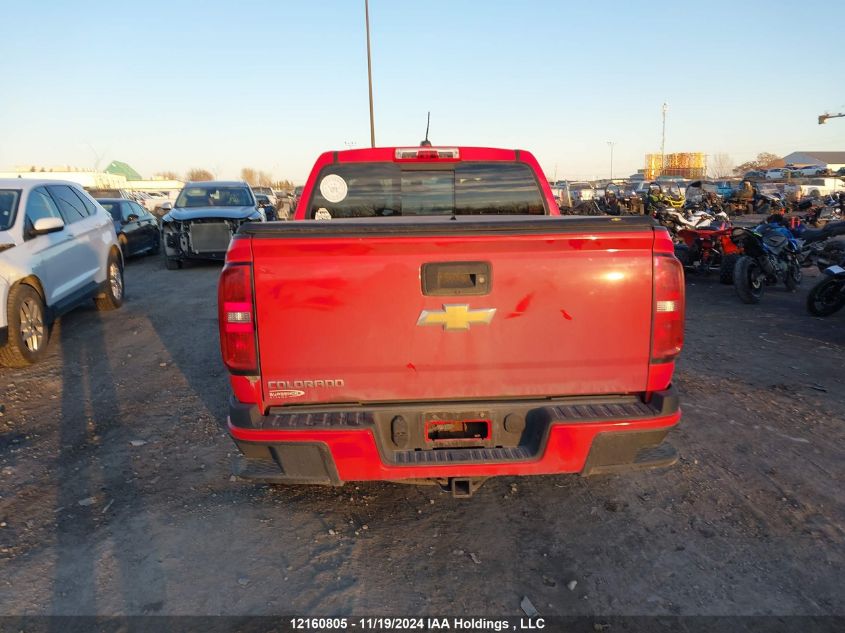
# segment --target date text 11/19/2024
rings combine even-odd
[[[350,630],[375,631],[408,631],[453,630],[467,632],[525,630],[543,630],[546,624],[544,618],[534,617],[526,617],[515,620],[479,618],[445,617],[406,618],[396,617],[330,618],[295,618],[290,619],[291,630],[303,631]]]

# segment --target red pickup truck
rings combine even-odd
[[[564,473],[587,474],[672,464],[678,455],[663,439],[680,418],[679,401],[671,385],[675,359],[682,348],[684,323],[684,275],[667,232],[647,217],[562,217],[535,157],[522,150],[420,147],[360,149],[322,154],[309,176],[293,222],[245,223],[232,241],[219,282],[219,320],[222,357],[232,377],[228,430],[242,453],[234,471],[240,476],[274,482],[332,484],[358,480],[438,481],[458,496],[469,496],[489,476]]]

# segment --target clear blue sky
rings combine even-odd
[[[659,150],[661,103],[669,102],[666,150],[727,153],[739,164],[761,151],[845,150],[845,117],[819,127],[815,117],[825,111],[845,111],[840,62],[845,2],[679,2],[370,0],[377,145],[417,144],[423,136],[426,110],[432,111],[431,139],[437,144],[518,147],[534,151],[550,178],[604,177],[609,171],[608,139],[615,141],[615,175],[631,173],[642,166],[644,153]],[[244,165],[271,172],[276,177],[303,181],[319,151],[369,145],[363,0],[196,2],[145,0],[118,2],[10,1],[3,6],[0,63],[4,88],[0,97],[0,169],[20,164],[93,166],[94,156],[125,161],[147,176],[160,169],[184,172],[191,167],[206,167],[222,178],[237,176]]]

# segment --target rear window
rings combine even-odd
[[[121,221],[121,214],[119,206],[119,203],[115,202],[107,201],[100,201],[100,205],[108,212],[115,221]]]
[[[337,164],[325,167],[318,176],[307,214],[308,219],[315,219],[398,216],[447,215],[475,215],[530,214],[541,215],[546,213],[540,188],[531,168],[526,164],[501,162],[470,162],[450,164],[446,167],[416,163],[412,166],[389,163],[371,163]]]
[[[196,207],[221,206],[254,206],[253,196],[247,187],[233,187],[209,185],[202,186],[190,186],[182,190],[177,199],[176,206],[185,208]]]
[[[73,192],[72,188],[66,185],[50,185],[46,187],[53,197],[60,210],[66,224],[71,224],[82,220],[88,217],[89,213],[87,208],[79,197]]]
[[[75,187],[71,187],[72,192],[77,195],[87,210],[89,215],[95,215],[97,211],[96,205],[94,203],[88,195]]]

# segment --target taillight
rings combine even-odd
[[[258,374],[251,272],[251,264],[227,264],[222,271],[218,288],[218,313],[221,350],[224,363],[232,373],[245,375]]]
[[[404,147],[395,149],[395,160],[459,160],[460,153],[458,148],[449,148],[425,146],[419,147]]]
[[[656,254],[653,258],[653,274],[654,286],[653,327],[651,357],[651,363],[664,363],[673,361],[682,350],[684,335],[684,297],[685,293],[683,268],[679,261],[672,254]]]

